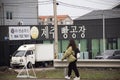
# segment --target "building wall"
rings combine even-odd
[[[2,12],[0,13],[5,14],[1,16],[4,16],[4,20],[1,22],[3,22],[2,25],[18,25],[19,22],[23,23],[23,25],[37,25],[38,23],[37,19],[38,17],[38,7],[37,2],[39,1],[35,0],[1,0],[1,3],[3,3],[1,11],[2,9]]]
[[[68,17],[69,18],[65,18],[65,19],[60,21],[59,23],[58,21],[58,25],[71,25],[73,24],[73,20],[72,19]],[[62,24],[61,23],[62,21]]]
[[[61,19],[59,16],[59,14],[57,19],[58,25],[72,25],[73,23],[73,21],[70,17],[66,15],[67,16],[63,15],[62,17],[65,17]],[[39,23],[42,25],[54,25],[54,17],[52,16],[45,16],[44,20],[43,18],[41,18],[39,19]],[[42,16],[41,15],[41,17],[42,17]]]
[[[69,42],[69,39],[75,39],[75,40],[77,43],[77,45],[80,49],[81,53],[86,53],[83,55],[88,55],[90,59],[95,57],[98,53],[99,54],[103,52],[103,45],[104,47],[102,32],[102,21],[100,20],[93,20],[93,22],[91,21],[81,21],[77,23],[81,23],[81,25],[80,24],[78,25],[58,25],[58,39],[59,37],[58,43],[59,53],[63,53],[65,50]],[[0,64],[4,63],[4,65],[9,65],[10,58],[9,57],[19,46],[23,44],[38,43],[54,43],[54,39],[53,35],[54,35],[53,29],[53,25],[36,25],[39,31],[39,35],[37,39],[33,39],[33,38],[25,40],[25,38],[21,40],[17,39],[16,41],[15,39],[9,40],[9,27],[19,27],[16,25],[12,26],[0,26],[0,33],[1,31],[0,38],[0,45],[3,46],[5,46],[0,48]],[[109,22],[108,24],[106,21],[106,31],[105,48],[108,49],[120,49],[120,27],[120,23],[118,23],[120,19],[108,19],[110,20],[105,20]],[[31,30],[32,28],[35,25],[26,25],[26,27],[30,27]],[[81,34],[84,33],[85,35],[85,37],[81,37]],[[77,31],[78,32],[78,31],[82,32],[82,33],[73,33]],[[22,28],[25,27],[24,25],[22,26],[18,26]],[[46,33],[48,33],[47,35],[46,37]],[[68,36],[67,38],[64,36]],[[84,26],[80,26],[82,25],[84,25]],[[68,33],[65,32],[68,31]],[[75,35],[73,36],[71,35]],[[76,35],[76,38],[75,36]]]
[[[103,20],[101,19],[90,19],[86,20],[74,20],[74,24],[77,25],[83,25],[87,27],[87,32],[85,32],[90,34],[86,34],[87,38],[86,40],[87,40],[87,48],[89,52],[92,52],[92,58],[93,58],[98,54],[99,54],[104,51],[103,46],[104,48],[103,41]],[[120,27],[119,28],[120,24],[120,22],[119,24],[120,18],[107,18],[109,19],[105,19],[105,49],[120,49],[120,44],[119,46],[120,42],[120,31],[119,33]],[[88,41],[89,38],[90,41]],[[88,44],[89,42],[90,44],[90,45]]]

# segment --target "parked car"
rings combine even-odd
[[[106,50],[102,53],[100,54],[102,55],[98,55],[94,58],[97,59],[120,59],[120,50]]]

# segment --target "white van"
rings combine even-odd
[[[27,67],[31,67],[31,64],[34,65],[36,64],[38,66],[42,63],[44,63],[45,66],[49,65],[48,64],[53,62],[54,58],[54,48],[53,44],[24,44],[26,45],[21,45],[14,53],[12,56],[11,61],[11,65],[12,67],[17,66],[23,66],[27,65]]]

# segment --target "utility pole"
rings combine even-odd
[[[53,0],[53,4],[54,16],[54,36],[55,34],[54,39],[54,58],[57,59],[58,57],[58,34],[57,21],[57,7],[56,0]]]

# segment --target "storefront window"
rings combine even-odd
[[[80,42],[80,51],[82,52],[86,52],[87,50],[87,40],[85,39],[81,39]]]
[[[92,42],[92,54],[93,58],[97,55],[99,54],[99,45],[100,47],[99,40],[97,39],[93,39]]]

